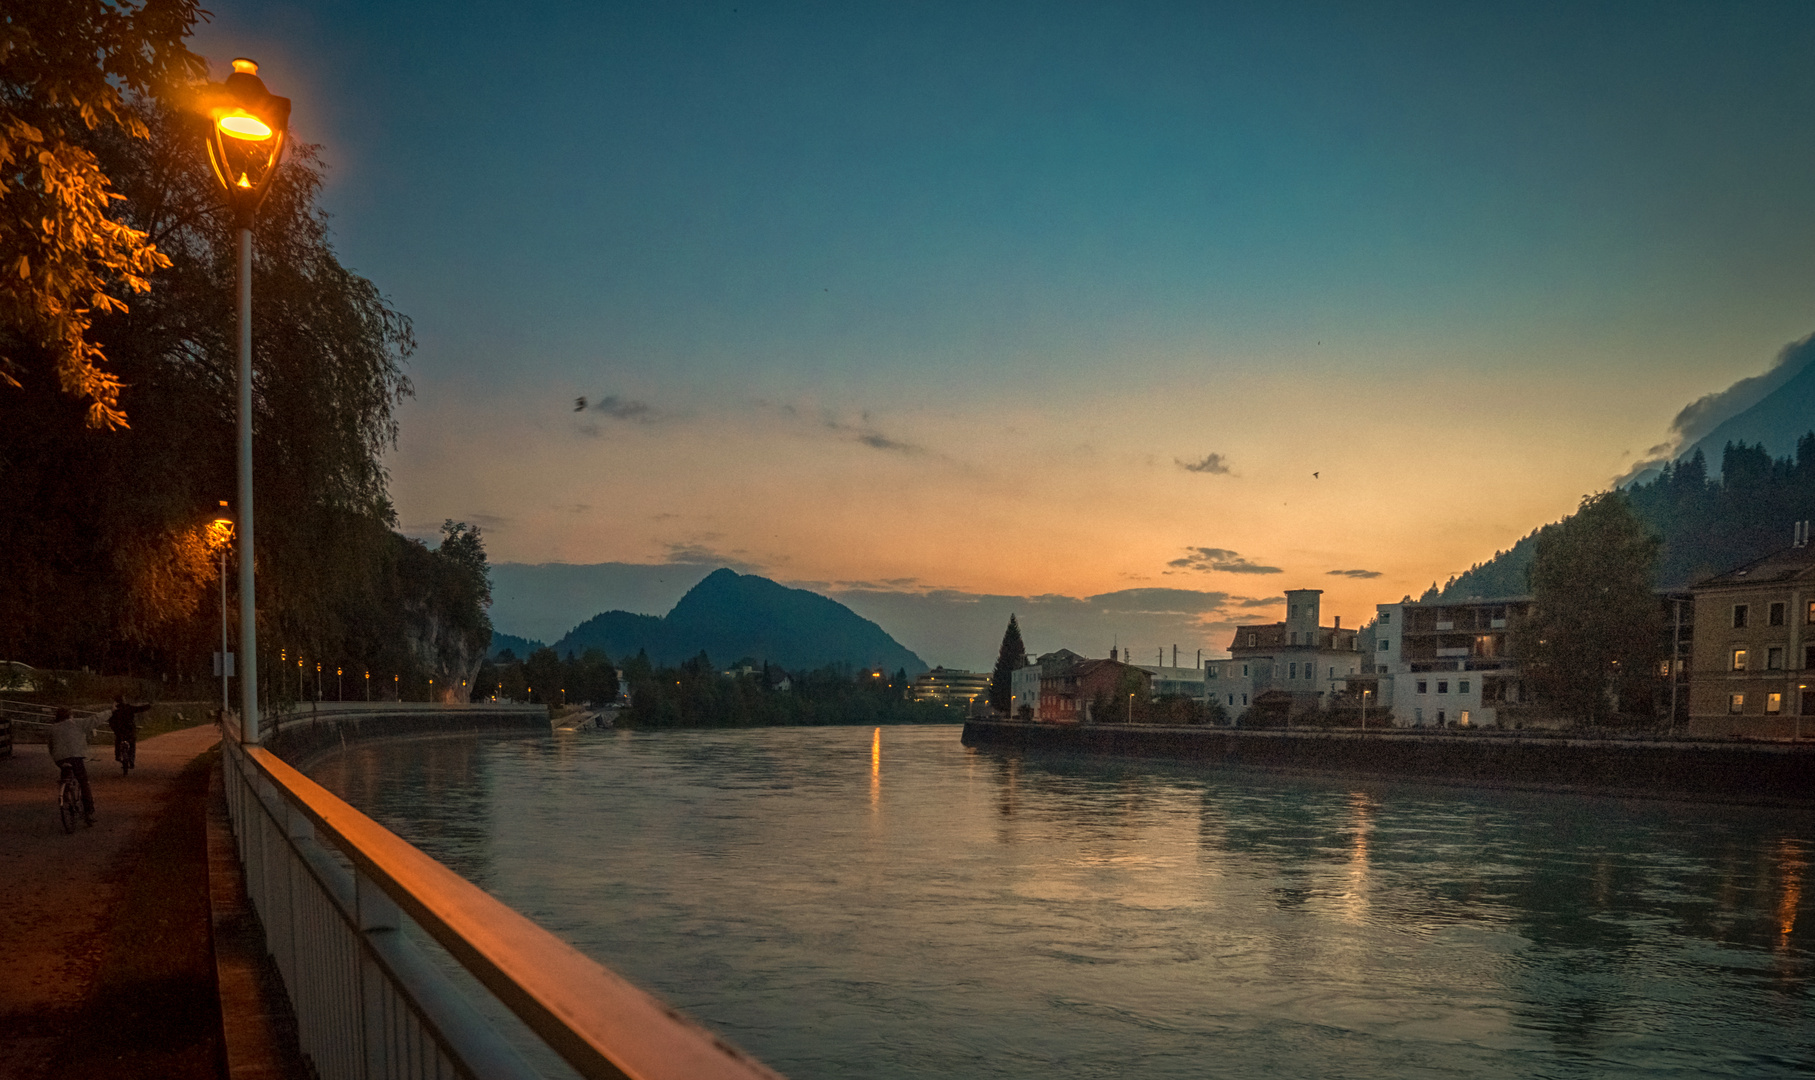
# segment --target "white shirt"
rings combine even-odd
[[[84,720],[73,717],[53,724],[49,730],[49,752],[54,761],[86,756],[88,734],[102,721],[98,716]]]

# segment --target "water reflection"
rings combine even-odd
[[[1806,814],[1302,780],[1127,762],[964,750],[953,727],[889,729],[889,814],[881,815],[881,731],[856,728],[586,735],[566,740],[505,740],[426,754],[426,744],[373,744],[317,776],[433,852],[486,875],[486,887],[591,952],[702,1016],[797,1080],[837,1076],[1651,1075],[1657,1072],[1786,1076],[1811,1063],[1810,934],[1802,888],[1813,830]],[[849,766],[869,743],[868,785]]]

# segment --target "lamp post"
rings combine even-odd
[[[371,700],[371,694],[370,673],[368,669],[364,673],[365,684],[368,704]]]
[[[291,104],[289,99],[271,95],[257,74],[258,64],[239,57],[232,62],[233,71],[220,86],[209,86],[203,103],[213,123],[208,148],[212,167],[224,190],[237,232],[238,377],[238,457],[240,550],[240,651],[243,742],[258,743],[260,738],[257,692],[257,643],[254,569],[253,434],[251,335],[252,224],[276,174],[284,147]]]
[[[219,580],[221,612],[221,641],[220,664],[223,721],[229,705],[229,658],[227,608],[227,596],[225,583],[226,557],[234,532],[234,524],[228,513],[228,502],[222,499],[219,503],[221,514],[210,523],[212,538],[219,548],[220,567]]]
[[[1366,719],[1367,699],[1371,691],[1364,688],[1361,692],[1361,730],[1365,731],[1366,727]]]
[[[337,665],[337,701],[344,701],[344,672],[342,667]]]

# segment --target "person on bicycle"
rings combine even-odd
[[[126,703],[121,695],[116,695],[113,710],[107,720],[115,736],[115,761],[127,760],[124,755],[129,752],[136,753],[136,714],[150,710],[152,706],[148,703],[134,705]]]
[[[49,730],[49,753],[63,774],[73,774],[78,783],[85,817],[89,825],[94,823],[94,802],[85,766],[85,758],[88,736],[98,724],[98,718],[77,721],[67,707],[60,707],[56,710],[55,721]]]

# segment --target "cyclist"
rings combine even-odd
[[[94,824],[94,803],[85,765],[85,758],[88,736],[98,724],[98,718],[77,721],[67,707],[60,707],[56,710],[55,723],[49,728],[49,753],[59,767],[61,776],[73,774],[79,785],[85,818],[88,824]]]
[[[107,720],[115,736],[115,759],[128,767],[136,756],[136,715],[152,708],[149,703],[135,705],[126,703],[121,695],[116,695],[113,710]]]

